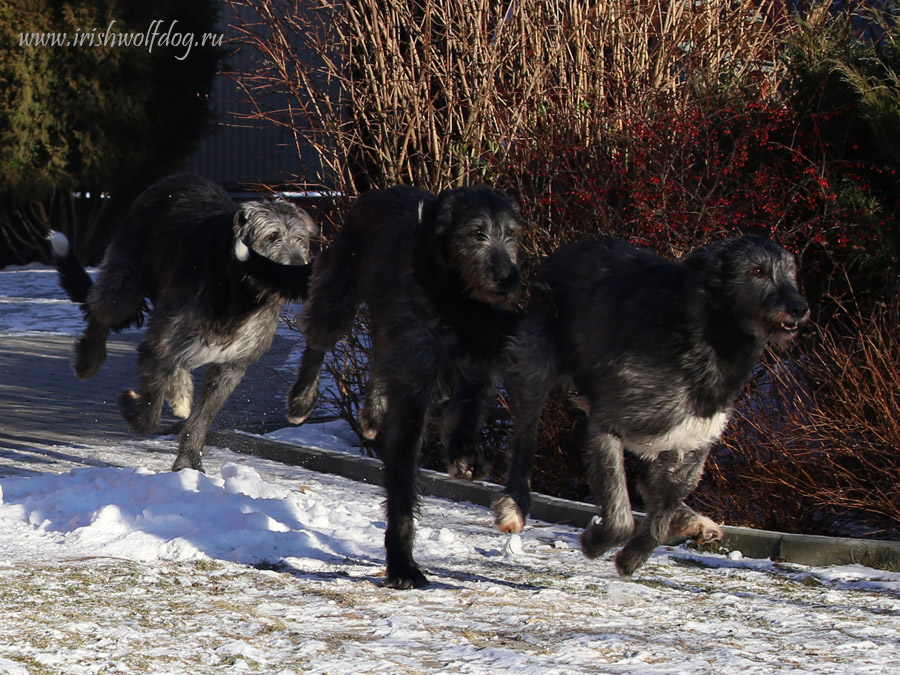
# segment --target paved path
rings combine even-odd
[[[123,389],[136,386],[137,346],[143,334],[130,332],[112,337],[108,343],[108,359],[99,373],[86,383],[76,379],[71,367],[72,336],[34,333],[22,336],[0,335],[0,477],[23,470],[5,465],[4,459],[14,459],[20,464],[49,466],[67,458],[64,449],[76,445],[99,445],[141,440],[119,416],[114,396]],[[284,399],[295,375],[285,364],[290,351],[300,337],[278,335],[272,348],[250,370],[216,419],[212,442],[235,450],[370,482],[380,482],[381,463],[355,455],[306,449],[228,432],[233,429],[260,433],[289,425],[284,413]],[[757,558],[773,557],[810,565],[856,562],[872,565],[900,565],[900,542],[880,542],[780,534],[725,526],[726,546]],[[497,488],[452,480],[444,474],[427,472],[423,479],[424,493],[487,505],[495,498]],[[594,516],[593,506],[535,494],[532,518],[583,526]],[[179,421],[167,413],[162,420],[161,433],[175,433],[171,426]],[[203,370],[194,373],[199,388]]]
[[[33,445],[102,444],[139,439],[120,416],[115,403],[116,393],[127,388],[138,388],[136,348],[142,338],[142,332],[113,335],[108,343],[108,359],[98,374],[89,381],[76,379],[71,366],[73,336],[35,333],[22,336],[0,336],[0,449],[27,449]],[[296,338],[278,335],[272,349],[258,362],[250,367],[242,383],[216,418],[215,427],[259,432],[286,426],[284,400],[294,375],[284,364]],[[177,419],[166,410],[160,432],[172,432]],[[195,372],[196,386],[199,393],[203,373],[202,369]]]

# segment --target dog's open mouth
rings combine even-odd
[[[778,325],[779,331],[785,334],[792,336],[798,332],[801,324],[794,322],[780,322]]]
[[[804,320],[789,319],[775,319],[770,323],[768,328],[769,338],[779,343],[786,343],[794,339],[800,331],[801,328],[806,321]]]

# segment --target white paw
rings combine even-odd
[[[503,533],[516,533],[521,532],[525,524],[525,519],[523,515],[513,499],[507,495],[501,495],[492,505],[495,515],[495,524],[498,530]]]
[[[171,409],[174,416],[183,419],[187,419],[190,414],[192,406],[192,402],[186,399],[184,400],[171,402]]]

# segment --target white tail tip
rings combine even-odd
[[[234,248],[234,252],[237,259],[242,262],[246,261],[249,257],[249,249],[240,238],[236,238]]]
[[[54,256],[61,258],[63,258],[67,256],[69,252],[69,241],[65,235],[57,231],[51,231],[47,236],[47,238],[50,243]]]

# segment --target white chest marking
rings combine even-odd
[[[710,445],[719,439],[727,424],[729,417],[729,412],[721,412],[711,417],[703,417],[689,416],[664,434],[656,437],[625,437],[623,441],[627,448],[638,455],[653,457],[664,451],[671,450],[683,453]]]

